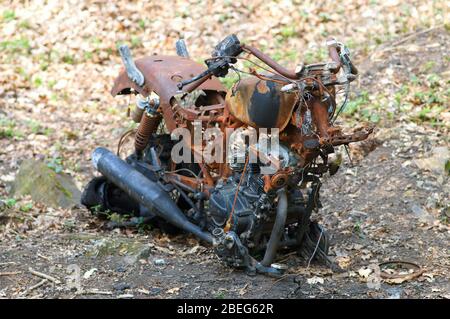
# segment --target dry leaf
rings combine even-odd
[[[248,283],[244,285],[245,286],[240,289],[239,290],[239,295],[243,296],[243,295],[247,293],[247,289],[249,285]]]
[[[314,276],[315,277],[309,278],[307,279],[307,283],[311,285],[318,284],[316,283],[322,284],[324,283],[324,279],[320,277]]]
[[[181,288],[179,287],[175,287],[173,288],[172,288],[166,291],[168,292],[165,293],[172,294],[178,294],[178,292],[179,292]]]
[[[93,268],[89,270],[84,273],[83,278],[85,279],[89,279],[94,273],[95,272],[99,270],[97,268]]]
[[[373,271],[372,269],[363,267],[359,269],[358,272],[359,275],[364,278],[368,278],[369,276]]]

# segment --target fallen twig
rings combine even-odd
[[[397,269],[400,265],[405,267],[408,266],[414,271],[412,273],[402,274],[389,274],[383,271],[381,271],[380,277],[386,282],[392,284],[399,284],[416,278],[423,274],[424,270],[418,265],[412,262],[395,260],[397,261],[392,261],[384,262],[379,264],[380,270],[385,266],[395,266]]]
[[[17,272],[0,272],[0,276],[5,276],[16,275],[22,273],[19,271],[15,271]]]
[[[32,291],[40,287],[46,283],[47,281],[48,283],[48,279],[43,279],[36,284],[32,286],[31,286],[19,294],[22,296],[26,296],[27,295]]]
[[[108,295],[112,295],[112,292],[108,291],[102,291],[94,289],[90,289],[88,290],[83,290],[78,293],[79,294],[91,294]]]
[[[283,275],[279,278],[275,280],[272,284],[267,290],[270,290],[271,289],[277,284],[283,280],[291,276],[296,276],[299,274],[295,273],[288,273]]]
[[[391,44],[384,46],[382,46],[377,49],[370,55],[369,59],[371,59],[371,60],[377,55],[393,50],[398,46],[417,36],[428,33],[435,30],[443,27],[444,25],[442,24],[437,26],[436,26],[423,30],[415,32]]]
[[[392,47],[397,46],[404,43],[413,38],[418,36],[432,31],[443,27],[445,25],[441,24],[437,26],[436,26],[423,30],[415,32],[407,36],[400,40],[395,42],[391,45]]]
[[[209,279],[206,279],[202,280],[195,280],[196,283],[201,283],[208,282],[208,284],[211,280]],[[214,279],[214,281],[226,281],[230,279],[228,278],[216,278],[218,279]]]
[[[47,279],[42,279],[41,281],[36,284],[32,286],[27,289],[27,292],[29,292],[33,290],[38,288],[43,285],[49,280]]]
[[[47,257],[43,255],[38,253],[37,256],[47,261],[51,262],[50,258]]]
[[[31,267],[28,269],[30,273],[34,275],[42,278],[47,279],[52,282],[56,284],[60,284],[61,282],[60,280],[56,278],[51,276],[44,273],[39,272],[35,270],[34,271]]]
[[[0,263],[0,266],[4,266],[8,265],[17,264],[14,262],[2,262],[4,263]]]
[[[137,290],[137,291],[143,294],[148,295],[150,294],[150,291],[146,289],[142,288],[140,289]]]
[[[297,254],[297,252],[295,251],[293,252],[291,252],[286,254],[281,257],[282,259],[277,260],[278,263],[283,263],[288,260],[291,256]]]

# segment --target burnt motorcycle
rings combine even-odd
[[[262,273],[278,277],[286,269],[283,265],[275,263],[277,252],[284,250],[295,250],[306,260],[315,259],[332,265],[328,257],[329,236],[323,227],[311,220],[311,214],[321,207],[319,193],[323,174],[334,174],[340,166],[328,159],[338,146],[364,140],[373,130],[369,127],[361,127],[346,135],[336,123],[336,119],[346,106],[350,83],[355,79],[358,72],[351,60],[348,48],[334,39],[328,39],[327,44],[331,61],[298,66],[295,70],[288,70],[256,48],[240,42],[235,35],[230,35],[218,44],[204,66],[191,60],[183,39],[176,42],[177,56],[151,55],[134,61],[128,47],[124,45],[119,48],[124,68],[116,79],[111,92],[113,96],[127,94],[136,95],[136,106],[129,116],[140,125],[124,135],[134,134],[134,150],[123,160],[119,155],[125,136],[121,138],[116,154],[100,146],[92,154],[93,167],[102,175],[92,179],[83,192],[82,203],[92,211],[111,212],[139,217],[167,232],[179,230],[195,235],[199,240],[212,245],[217,256],[229,266],[245,269],[249,274]],[[221,151],[227,160],[207,162],[201,160],[203,151],[208,147],[208,142],[194,143],[195,130],[203,132],[213,128],[227,139],[233,130],[240,130],[241,134],[251,131],[266,129],[269,137],[275,129],[279,143],[276,149],[245,141],[230,142]],[[227,75],[231,69],[240,77],[228,91],[218,79]],[[189,161],[180,162],[173,159],[173,150],[178,143],[182,143]],[[242,58],[253,66],[244,71],[237,68],[235,63]],[[181,128],[192,133],[191,137],[174,138],[175,132]],[[338,89],[344,92],[343,100],[338,107],[336,98]],[[256,161],[249,160],[251,154],[258,156]]]

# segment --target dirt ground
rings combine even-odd
[[[426,27],[407,25],[409,32],[393,35],[382,42],[357,51],[357,64],[360,69],[360,79],[354,89],[354,100],[362,99],[360,109],[340,119],[349,128],[360,120],[376,119],[377,128],[371,140],[351,148],[351,163],[343,151],[343,165],[335,176],[324,176],[321,192],[323,208],[313,218],[319,220],[331,236],[331,258],[343,268],[343,272],[335,272],[314,262],[309,265],[290,251],[280,255],[277,260],[291,266],[284,277],[275,279],[260,275],[252,277],[222,265],[209,247],[202,246],[192,237],[184,235],[168,236],[155,229],[107,229],[106,222],[93,216],[83,208],[61,209],[46,207],[45,203],[32,203],[29,198],[20,198],[0,211],[0,298],[446,298],[450,298],[450,254],[449,247],[450,190],[449,175],[442,169],[426,166],[436,149],[449,148],[449,55],[450,34],[448,26],[433,25]],[[32,41],[31,57],[20,52],[15,62],[1,60],[0,111],[3,129],[8,126],[13,132],[0,136],[0,193],[5,203],[9,197],[9,187],[22,160],[26,158],[37,158],[60,163],[81,188],[94,174],[90,161],[90,152],[97,145],[114,148],[119,136],[130,124],[117,104],[126,105],[126,99],[115,101],[107,95],[119,62],[117,55],[102,55],[107,51],[100,39],[88,62],[49,64],[46,70],[33,72],[41,48]],[[371,268],[389,260],[409,261],[421,266],[422,275],[401,283],[378,282]],[[127,15],[135,23],[139,19],[133,15],[139,3],[115,11],[103,9],[127,28]],[[431,88],[439,101],[416,102],[423,86]],[[208,27],[200,31],[207,35],[205,43],[195,43],[193,52],[201,52],[212,46]],[[95,75],[95,79],[76,84],[79,94],[74,91],[73,82],[78,73]],[[235,21],[243,14],[253,9],[239,7],[227,20]],[[44,74],[58,74],[65,73],[50,86],[37,85],[41,80],[48,84],[54,77],[44,78]],[[411,109],[396,108],[397,101],[410,101]],[[7,35],[12,20],[7,23],[3,13],[3,34]],[[59,25],[69,24],[51,10],[52,19],[57,19]],[[15,26],[19,25],[23,11],[16,9]],[[42,75],[24,77],[19,68]],[[247,31],[241,31],[252,40],[265,42]],[[42,25],[38,31],[27,29],[24,34],[39,32],[38,41],[43,34]],[[79,59],[76,49],[65,59]],[[137,45],[136,52],[145,53],[145,45]],[[352,30],[345,30],[343,37],[350,40]],[[348,8],[355,16],[362,7]],[[332,15],[330,28],[334,29],[336,20]],[[267,52],[275,54],[278,48],[270,47]],[[368,114],[361,111],[366,106],[372,113]],[[12,1],[9,8],[17,8],[18,4]],[[286,44],[297,43],[293,36]],[[364,32],[356,30],[357,35],[364,38]],[[395,7],[403,11],[402,2]],[[80,1],[79,8],[89,2]],[[364,0],[360,6],[370,6]],[[104,35],[107,43],[112,37]],[[429,104],[430,111],[422,113]],[[217,36],[217,29],[209,31]],[[280,18],[274,9],[274,18]]]

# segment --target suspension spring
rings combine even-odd
[[[142,116],[135,138],[135,148],[137,155],[141,154],[146,147],[149,141],[152,134],[157,130],[161,117],[159,114],[150,114],[146,112]]]

